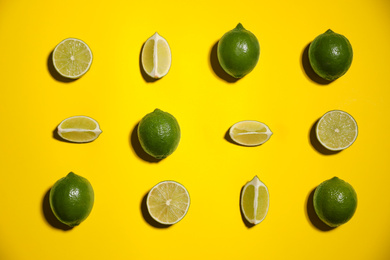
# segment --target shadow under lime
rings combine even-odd
[[[66,225],[59,221],[54,214],[50,206],[50,195],[51,187],[44,195],[42,202],[42,209],[43,215],[47,223],[54,228],[59,229],[64,231],[68,231],[74,228],[67,225]]]
[[[47,59],[47,68],[51,76],[56,80],[63,83],[70,83],[75,81],[78,79],[72,79],[64,77],[60,74],[57,71],[54,66],[53,61],[53,51],[51,51]]]
[[[147,162],[153,163],[157,163],[164,159],[157,159],[145,152],[141,145],[139,141],[138,134],[139,121],[135,126],[130,134],[130,145],[133,149],[134,153],[141,159]]]
[[[333,230],[336,227],[331,227],[324,223],[317,215],[314,208],[314,204],[313,201],[314,195],[316,188],[313,188],[308,195],[306,203],[306,211],[309,222],[313,225],[312,226],[321,231],[325,232]]]
[[[172,226],[173,225],[168,225],[162,224],[153,219],[149,212],[147,208],[147,199],[149,192],[149,190],[143,197],[141,201],[140,208],[142,215],[145,221],[146,222],[151,226],[155,228],[162,229],[166,229]]]
[[[301,61],[302,67],[306,76],[313,82],[319,85],[325,86],[328,85],[333,82],[322,78],[318,75],[316,74],[311,65],[310,62],[308,52],[309,54],[310,43],[306,45],[306,46],[303,50],[301,58]]]
[[[212,47],[210,53],[210,65],[212,69],[216,76],[225,81],[228,83],[234,83],[238,81],[240,79],[238,78],[234,78],[224,71],[219,62],[218,57],[217,51],[218,49],[218,45],[219,41],[217,41]]]

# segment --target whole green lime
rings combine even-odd
[[[241,78],[251,72],[255,67],[259,59],[260,51],[260,46],[258,40],[254,34],[243,27],[240,22],[235,28],[229,31],[222,36],[218,43],[217,52],[218,59],[220,64],[224,71],[235,78]]]
[[[170,114],[159,109],[155,109],[154,111],[144,116],[140,122],[137,130],[138,134],[138,138],[141,145],[145,152],[157,159],[161,159],[165,158],[173,153],[176,149],[180,141],[181,134],[179,125],[175,117]]]
[[[349,41],[345,36],[336,33],[329,29],[324,33],[317,36],[310,45],[308,53],[309,59],[311,66],[316,74],[325,79],[331,81],[336,79],[342,76],[347,72],[351,65],[353,57],[353,52],[352,47]]]
[[[92,209],[94,202],[94,191],[89,181],[83,177],[70,172],[67,176],[58,180],[53,186],[50,191],[49,200],[51,208],[54,214],[59,221],[71,227],[77,226],[88,217]]]
[[[347,222],[351,219],[355,212],[357,207],[357,195],[353,187],[348,183],[342,180],[337,177],[333,177],[333,178],[325,181],[320,184],[316,189],[314,193],[313,200],[314,208],[317,215],[322,221],[331,227],[336,227],[341,225]]]

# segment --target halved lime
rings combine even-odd
[[[268,212],[269,206],[269,194],[267,186],[263,182],[262,183],[256,175],[252,180],[245,185],[242,191],[241,198],[241,209],[244,216],[247,221],[252,224],[258,224],[264,220]]]
[[[58,131],[59,136],[68,141],[73,142],[82,143],[86,142],[90,142],[96,139],[102,132],[99,125],[97,121],[89,117],[85,116],[73,116],[62,121],[57,128],[57,133]]]
[[[250,120],[244,120],[246,121],[241,121],[233,125],[230,129],[229,134],[232,140],[239,144],[246,146],[257,146],[262,144],[269,140],[273,133],[268,126],[261,122]]]
[[[186,214],[189,208],[190,203],[190,199],[189,194],[185,187],[179,183],[174,181],[164,181],[159,183],[152,188],[148,194],[147,199],[147,208],[152,218],[158,222],[162,224],[170,225],[179,222]]]
[[[317,124],[316,129],[316,135],[319,142],[326,148],[332,151],[339,151],[347,148],[353,144],[357,137],[358,133],[358,128],[357,124],[355,120],[351,115],[346,112],[339,110],[334,110],[326,113],[321,117]]]
[[[88,45],[81,40],[73,38],[68,38],[59,43],[55,48],[53,52],[53,64],[58,73],[64,77],[74,79],[78,78],[85,74],[89,69],[92,63],[92,53]]]

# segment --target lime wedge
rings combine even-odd
[[[232,140],[237,143],[246,146],[257,146],[262,144],[269,140],[273,133],[268,126],[263,123],[257,121],[249,120],[241,121],[233,125],[230,129],[229,134]]]
[[[144,70],[150,77],[155,78],[160,78],[164,76],[169,72],[171,65],[171,52],[170,47],[167,41],[156,32],[155,34],[148,39],[145,43],[143,47],[141,56],[142,64]]]
[[[72,142],[81,143],[94,141],[102,132],[97,121],[89,117],[85,116],[75,116],[66,119],[61,122],[58,127],[57,131],[60,137],[68,141]]]
[[[242,191],[241,198],[241,209],[244,216],[247,221],[252,224],[256,225],[263,221],[266,216],[268,212],[269,204],[269,194],[267,186],[263,182],[262,183],[256,175],[252,180],[245,185]]]

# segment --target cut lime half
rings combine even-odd
[[[67,38],[58,44],[55,48],[53,52],[53,63],[54,67],[58,73],[64,77],[74,79],[78,78],[84,75],[89,69],[92,63],[92,53],[88,45],[81,40],[73,38]]]
[[[355,141],[357,137],[358,133],[358,128],[357,124],[355,120],[351,115],[346,112],[339,110],[333,110],[324,114],[320,119],[317,124],[316,129],[316,135],[319,142],[326,148],[332,151],[338,151],[343,150],[351,146]]]
[[[159,183],[152,188],[148,194],[147,199],[147,208],[152,218],[161,224],[170,225],[174,224],[180,221],[186,214],[189,208],[190,203],[190,199],[189,194],[185,187],[179,183],[172,181],[164,181]]]

